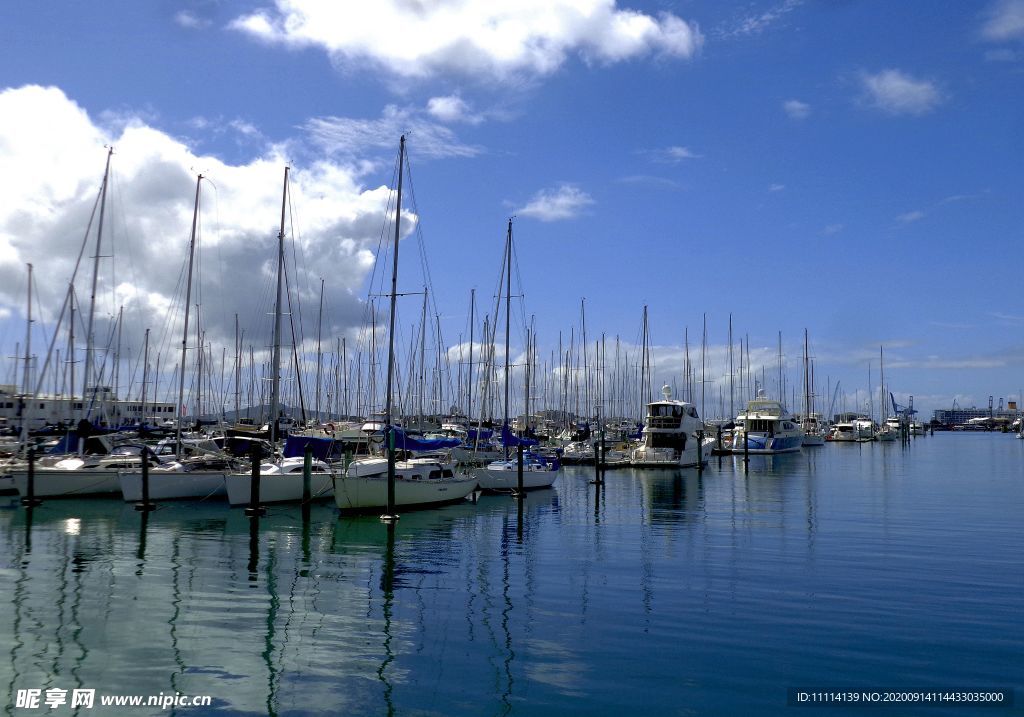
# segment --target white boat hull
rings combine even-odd
[[[395,507],[405,509],[435,505],[462,500],[476,488],[477,480],[471,476],[457,476],[453,478],[431,479],[415,479],[395,478]],[[334,496],[337,507],[344,512],[364,512],[387,509],[388,483],[386,475],[374,474],[362,476],[335,476],[334,481]]]
[[[303,474],[285,473],[260,475],[260,504],[298,502],[303,501]],[[226,478],[226,488],[229,504],[233,506],[249,505],[251,501],[252,473],[228,474]],[[332,473],[310,473],[310,500],[330,499],[333,495]]]
[[[675,468],[696,467],[699,462],[706,464],[717,442],[715,437],[706,436],[702,444],[700,457],[695,440],[694,445],[678,452],[670,448],[652,448],[644,446],[637,447],[631,452],[629,461],[630,465],[640,468]]]
[[[746,449],[743,444],[744,436],[742,432],[735,436],[732,451],[737,454],[762,454],[767,455],[796,452],[801,451],[803,435],[781,435],[769,436],[757,433],[748,433],[746,437]]]
[[[486,491],[507,491],[518,490],[518,467],[497,469],[485,467],[472,470],[472,475],[475,479],[479,488]],[[531,470],[524,466],[523,475],[523,490],[546,488],[552,486],[559,472],[546,468],[539,470]]]
[[[802,446],[806,447],[823,446],[825,443],[825,439],[823,435],[806,433],[802,440]]]
[[[120,495],[121,489],[118,470],[72,470],[50,469],[40,467],[34,470],[34,497],[65,497],[72,498],[97,495]],[[10,474],[18,491],[23,496],[28,495],[28,478],[26,470],[15,470]]]
[[[225,478],[227,474],[223,471],[216,472],[211,471],[171,472],[151,470],[149,474],[149,500],[169,500],[214,497],[226,495]],[[142,472],[121,472],[120,477],[120,488],[125,502],[138,502],[142,500]]]

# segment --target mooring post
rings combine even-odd
[[[149,482],[149,450],[148,446],[143,446],[140,454],[141,460],[141,487],[142,493],[140,502],[135,503],[134,507],[136,511],[147,512],[155,509],[155,504],[150,501]]]
[[[702,429],[697,431],[697,459],[698,457],[697,468],[699,474],[703,472],[703,449],[704,431]]]
[[[305,446],[303,470],[302,507],[303,522],[308,522],[310,518],[312,458],[312,445],[308,444]]]
[[[744,473],[748,472],[749,468],[749,453],[748,432],[745,430],[742,432],[744,445],[743,451],[744,459],[743,457],[744,469]]]
[[[524,462],[523,447],[521,444],[517,446],[517,487],[515,493],[517,497],[522,498],[525,492],[524,487]]]
[[[42,501],[36,498],[34,489],[35,475],[35,447],[30,447],[27,452],[28,463],[27,468],[27,495],[21,499],[21,505],[25,507],[30,508],[40,505]]]
[[[260,482],[261,460],[261,453],[259,444],[254,441],[250,449],[251,467],[250,500],[249,506],[245,510],[245,515],[251,518],[257,518],[266,513],[266,510],[260,506]]]

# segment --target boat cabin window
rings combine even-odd
[[[757,432],[772,433],[774,421],[765,419],[750,419],[746,421],[746,430],[750,432]]]
[[[454,475],[453,471],[449,469],[444,469],[441,474],[443,478],[452,478],[455,476]]]
[[[428,476],[428,479],[440,479],[442,476],[441,471],[437,470],[433,470],[432,472],[431,470]]]
[[[682,433],[671,434],[657,433],[653,433],[649,435],[649,444],[651,448],[667,448],[677,450],[681,450],[685,449],[686,439],[686,435]]]

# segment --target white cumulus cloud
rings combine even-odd
[[[594,204],[594,200],[585,192],[573,185],[564,183],[555,188],[541,190],[522,207],[514,211],[518,215],[529,216],[547,222],[570,219],[576,217],[587,207]]]
[[[790,118],[797,119],[804,119],[810,115],[810,105],[804,102],[795,99],[791,99],[783,102],[783,109]]]
[[[482,121],[482,117],[473,113],[469,104],[458,95],[431,97],[426,106],[427,113],[439,121],[452,123],[457,122],[464,122],[476,125]]]
[[[990,7],[981,29],[981,34],[985,39],[996,42],[1024,39],[1024,0],[999,0]]]
[[[689,58],[699,50],[703,40],[697,26],[665,12],[655,17],[637,11],[617,8],[614,0],[460,0],[456,2],[383,0],[365,3],[312,0],[275,0],[274,5],[234,19],[230,27],[264,41],[298,47],[320,47],[342,67],[356,61],[372,60],[399,77],[413,78],[448,73],[504,79],[520,75],[546,75],[556,71],[572,53],[593,63],[611,63],[649,55]]]
[[[138,119],[111,127],[98,122],[59,89],[29,86],[0,92],[0,190],[6,198],[0,206],[0,312],[23,313],[26,263],[32,262],[43,313],[51,316],[59,310],[98,195],[106,157],[105,144],[115,147],[101,253],[97,298],[97,337],[109,336],[111,318],[124,306],[124,340],[138,348],[144,328],[153,328],[153,344],[174,345],[182,302],[182,274],[191,226],[196,179],[193,168],[202,170],[211,182],[204,182],[200,254],[192,303],[202,303],[202,326],[214,346],[233,345],[235,313],[259,352],[268,344],[269,295],[281,207],[282,178],[286,161],[273,146],[242,165],[195,153],[187,144]],[[319,298],[319,273],[329,267],[324,300],[335,335],[360,327],[364,305],[360,299],[386,217],[389,188],[364,186],[359,166],[323,160],[292,169],[289,230],[296,228],[288,260],[296,259],[291,285],[293,299],[314,307]],[[84,311],[88,307],[95,221],[77,280],[77,295]],[[410,215],[402,225],[411,233],[416,219]]]
[[[887,69],[875,74],[862,74],[861,79],[864,101],[871,106],[893,115],[923,115],[935,109],[943,100],[942,94],[936,85],[930,81],[917,79],[897,69]]]

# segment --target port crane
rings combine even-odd
[[[909,400],[909,404],[905,406],[896,402],[892,393],[890,392],[889,394],[895,415],[902,416],[907,422],[911,421],[913,416],[918,413],[913,407],[913,396],[910,396]]]

